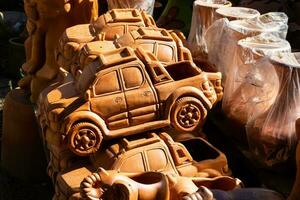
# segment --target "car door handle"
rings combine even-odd
[[[116,97],[115,100],[116,103],[121,103],[123,99],[121,98],[123,97]]]
[[[144,91],[143,94],[143,96],[150,96],[151,95],[151,91]]]

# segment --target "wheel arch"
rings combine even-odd
[[[167,119],[170,119],[170,116],[172,108],[176,101],[178,99],[182,97],[188,96],[197,98],[197,100],[198,98],[207,110],[208,110],[212,108],[212,105],[208,98],[207,98],[201,90],[195,87],[191,86],[185,86],[187,87],[182,87],[174,91],[168,98],[166,102],[166,104],[165,115]]]
[[[78,111],[69,116],[65,118],[61,131],[67,135],[73,125],[80,122],[89,122],[95,124],[102,132],[104,137],[109,131],[104,120],[96,114],[89,111]]]

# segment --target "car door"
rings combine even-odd
[[[153,171],[167,173],[173,173],[177,174],[178,173],[174,165],[173,166],[168,155],[170,156],[170,154],[169,153],[164,150],[166,149],[159,147],[155,147],[157,148],[150,148],[144,151],[146,160],[148,165],[148,171]]]
[[[110,130],[120,129],[121,128],[128,127],[129,125],[127,107],[124,93],[120,84],[120,78],[116,69],[104,72],[99,74],[95,80],[92,90],[93,90],[93,96],[91,99],[91,110],[105,120],[106,124]]]
[[[158,107],[157,106],[157,102],[153,87],[151,87],[149,78],[144,74],[144,71],[140,65],[136,64],[137,65],[127,66],[120,68],[123,84],[127,105],[129,121],[130,126],[132,126],[156,120]]]
[[[132,173],[143,172],[147,171],[144,157],[142,152],[134,153],[128,152],[130,153],[126,153],[123,155],[124,159],[123,159],[117,163],[115,168],[114,169],[119,171],[120,172],[125,172]]]

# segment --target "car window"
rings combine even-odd
[[[157,54],[156,52],[158,60],[162,62],[169,62],[174,61],[173,59],[174,55],[173,57],[174,52],[172,47],[168,45],[160,44],[158,46]]]
[[[142,43],[139,45],[143,50],[148,51],[152,53],[154,53],[154,44],[150,43]]]
[[[142,153],[139,153],[125,159],[122,163],[119,169],[120,169],[121,172],[142,172],[146,171],[145,168],[144,164],[143,159]]]
[[[124,25],[117,25],[113,26],[107,26],[105,29],[105,39],[110,39],[110,40],[115,38],[116,34],[118,34],[120,36],[124,35],[124,31],[125,29]]]
[[[125,84],[125,88],[127,89],[134,88],[138,87],[142,85],[144,79],[143,76],[141,69],[137,67],[127,67],[122,69],[122,72]]]
[[[109,73],[103,75],[99,78],[94,86],[95,90],[95,94],[98,95],[109,93],[113,92],[120,91],[120,87],[117,74],[117,71],[113,71]]]
[[[152,149],[147,151],[147,159],[148,157],[149,166],[151,171],[162,171],[166,168],[168,163],[167,156],[164,150],[159,148],[157,149]]]

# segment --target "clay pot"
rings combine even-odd
[[[265,111],[273,104],[279,89],[279,84],[275,69],[274,69],[273,65],[267,58],[267,56],[273,55],[284,52],[291,52],[291,48],[288,42],[284,40],[267,33],[265,33],[254,37],[250,37],[239,41],[238,44],[236,62],[232,68],[230,74],[227,78],[222,107],[225,112],[226,116],[238,124],[238,126],[242,126],[246,124],[251,116],[256,115]],[[253,111],[255,108],[255,114]]]
[[[193,13],[191,27],[188,39],[188,45],[194,58],[201,61],[205,61],[207,56],[207,51],[206,42],[204,36],[204,35],[206,31],[212,24],[217,18],[216,17],[216,11],[218,8],[225,7],[229,7],[232,5],[230,1],[224,0],[215,0],[211,1],[203,0],[196,0],[198,1],[194,1],[193,8]]]
[[[231,21],[234,20],[251,19],[258,17],[260,14],[257,10],[249,8],[241,7],[223,7],[216,10],[216,17],[217,19],[226,18]]]
[[[295,149],[297,142],[295,127],[294,123],[300,115],[300,107],[298,102],[300,101],[300,53],[282,53],[282,54],[271,56],[270,61],[273,65],[276,72],[279,85],[278,92],[274,101],[270,107],[264,112],[251,118],[247,125],[247,134],[251,150],[258,156],[258,159],[268,166],[272,166],[279,163],[282,163],[290,159]],[[254,113],[257,111],[254,108]]]
[[[223,85],[226,86],[227,77],[232,76],[232,71],[236,64],[237,60],[238,48],[237,44],[239,40],[249,37],[255,36],[264,33],[271,33],[279,37],[284,39],[286,35],[287,27],[287,16],[283,13],[268,13],[253,19],[243,20],[238,20],[230,21],[225,18],[216,21],[207,31],[205,35],[205,39],[207,44],[208,56],[208,62],[215,67],[216,71],[220,71],[223,76]]]
[[[19,89],[12,90],[7,96],[6,95],[3,113],[3,136],[1,154],[1,165],[12,175],[18,178],[28,181],[42,181],[46,176],[45,170],[46,166],[43,148],[39,135],[39,128],[35,116],[33,106],[29,100],[29,95],[24,92],[26,91]]]

